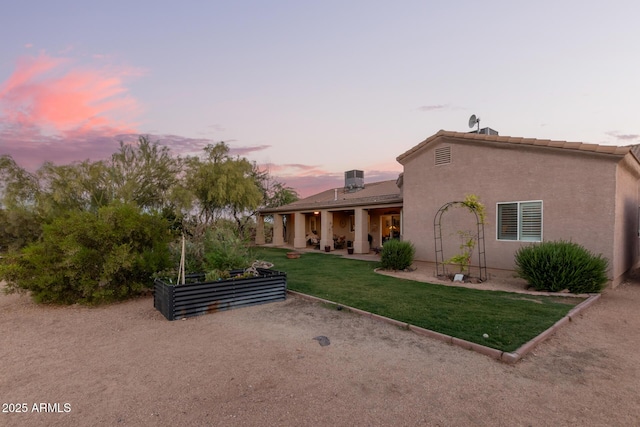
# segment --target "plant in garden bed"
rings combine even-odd
[[[204,242],[205,266],[207,270],[228,270],[246,268],[250,265],[253,258],[248,242],[244,239],[235,231],[228,227],[217,227],[207,232]]]
[[[286,273],[265,269],[273,265],[262,261],[249,262],[247,246],[229,230],[220,229],[215,232],[210,232],[204,242],[204,262],[207,272],[191,272],[187,275],[182,268],[175,283],[171,279],[176,276],[163,277],[162,274],[156,277],[154,291],[154,307],[169,320],[202,315],[207,313],[269,302],[282,301],[286,298]],[[184,257],[179,264],[185,265]]]
[[[458,234],[462,240],[460,247],[461,252],[445,261],[445,264],[449,264],[458,265],[460,269],[460,274],[466,271],[469,275],[469,267],[471,263],[471,257],[477,241],[477,235],[469,231],[459,230]]]
[[[172,244],[172,259],[175,266],[179,266],[182,255],[184,255],[185,270],[187,274],[203,273],[206,281],[216,281],[228,279],[236,279],[256,276],[258,268],[269,268],[273,265],[262,261],[256,261],[251,249],[246,239],[240,236],[238,232],[224,222],[220,222],[212,228],[198,231],[194,230],[189,231],[190,237],[184,241],[185,253],[181,254],[181,243],[177,241]],[[171,284],[178,275],[178,268],[173,268],[156,273],[153,277],[161,279],[165,282]],[[244,273],[237,273],[238,270],[244,270]],[[231,271],[237,271],[233,275]]]
[[[573,293],[593,293],[600,292],[608,279],[606,273],[608,266],[608,260],[600,255],[595,255],[576,243],[564,241],[549,241],[525,246],[520,248],[515,255],[516,270],[519,276],[527,280],[530,286],[539,291],[546,291],[557,292],[567,289]]]

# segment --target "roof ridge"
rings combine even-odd
[[[600,154],[625,155],[632,150],[629,146],[608,145],[570,141],[531,138],[483,134],[440,130],[436,133],[398,156],[396,160],[400,163],[407,157],[420,150],[434,140],[440,137],[446,137],[467,140],[478,140],[486,142],[492,142],[533,146],[538,146],[586,152],[592,152]]]

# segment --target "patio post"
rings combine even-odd
[[[256,229],[255,244],[258,245],[263,245],[266,243],[265,238],[264,227],[265,229],[264,217],[262,214],[258,214],[256,220]]]
[[[369,252],[368,231],[368,211],[362,208],[354,208],[355,226],[354,253],[358,253],[360,254]]]
[[[324,250],[325,246],[330,246],[333,250],[333,212],[322,210],[321,213],[321,230],[320,249]]]
[[[275,246],[280,246],[284,245],[284,241],[283,230],[284,230],[283,223],[283,214],[274,214],[273,231],[273,239],[272,241]]]
[[[294,217],[294,248],[306,248],[305,222],[305,218],[306,219],[304,214],[299,212],[295,212]]]

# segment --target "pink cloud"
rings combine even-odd
[[[100,64],[79,65],[71,58],[55,58],[41,52],[38,56],[25,56],[18,59],[14,73],[0,87],[0,153],[12,155],[20,164],[27,162],[32,166],[47,161],[58,160],[62,162],[88,158],[102,158],[105,151],[111,154],[117,147],[117,135],[136,133],[137,125],[132,119],[139,115],[141,109],[136,99],[129,95],[124,83],[125,78],[141,74],[138,70],[128,68],[107,66]]]

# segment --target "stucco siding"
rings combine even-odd
[[[614,278],[619,278],[638,262],[638,210],[639,206],[638,191],[638,179],[640,179],[640,167],[630,154],[618,163],[616,173],[615,223],[614,233],[613,260],[610,266]]]
[[[476,194],[486,207],[485,241],[487,265],[492,268],[513,269],[515,252],[524,242],[496,240],[497,202],[543,201],[543,240],[572,240],[612,260],[613,254],[616,165],[620,157],[555,149],[487,142],[463,141],[441,137],[403,160],[404,170],[404,238],[413,242],[416,247],[416,259],[430,261],[435,261],[433,222],[437,210],[446,203],[464,199],[466,194]],[[463,227],[468,227],[469,215],[457,209],[443,214],[443,221],[447,221],[447,229],[443,231],[443,238],[449,242],[445,246],[445,258],[454,255],[460,242],[455,235],[456,221],[464,221]],[[435,149],[445,146],[451,146],[451,164],[435,166]],[[472,263],[478,263],[475,252]]]

